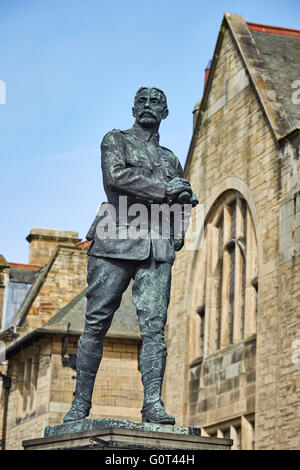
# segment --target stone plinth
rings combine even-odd
[[[136,422],[124,420],[106,418],[104,419],[87,419],[67,424],[46,427],[44,438],[23,441],[24,450],[84,450],[88,449],[99,450],[123,450],[127,449],[138,450],[230,450],[233,440],[227,439],[205,437],[200,435],[200,429],[196,428]]]

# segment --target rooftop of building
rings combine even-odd
[[[300,127],[300,115],[299,104],[292,97],[294,91],[293,84],[299,79],[300,57],[300,30],[296,30],[264,25],[259,25],[252,23],[247,23],[249,29],[258,49],[262,55],[267,73],[269,74],[277,96],[278,100],[286,111],[288,120],[292,129]]]
[[[254,89],[264,111],[276,140],[280,142],[287,140],[292,136],[300,133],[299,81],[300,53],[300,30],[267,25],[250,22],[246,22],[242,15],[225,13],[217,40],[213,57],[210,64],[205,70],[205,81],[203,96],[195,105],[194,110],[195,117],[194,122],[194,130],[185,166],[189,165],[203,116],[206,110],[211,86],[219,58],[219,54],[222,47],[225,32],[229,30],[232,39],[239,53],[251,85]]]
[[[85,295],[86,293],[86,289],[79,293],[76,297],[45,324],[43,328],[49,331],[71,331],[80,335],[83,332],[87,300]],[[107,335],[115,337],[137,339],[139,338],[139,330],[136,315],[135,307],[133,303],[131,293],[132,285],[131,283],[123,295],[121,305],[115,314],[110,328]]]

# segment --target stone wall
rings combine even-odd
[[[299,173],[298,144],[279,146],[275,139],[254,87],[250,81],[230,32],[226,29],[209,95],[208,102],[198,134],[185,168],[185,173],[204,208],[206,216],[222,192],[231,189],[238,191],[247,202],[252,217],[256,235],[259,268],[258,285],[256,360],[256,381],[254,382],[255,369],[239,371],[236,377],[227,383],[222,379],[214,381],[206,375],[216,360],[220,362],[221,372],[226,375],[227,351],[221,349],[218,358],[206,357],[203,364],[190,368],[191,363],[195,358],[192,339],[195,334],[195,324],[192,320],[195,313],[192,301],[201,280],[198,276],[199,252],[183,250],[177,254],[173,272],[172,294],[168,320],[168,339],[169,351],[165,386],[168,411],[175,415],[179,424],[205,427],[211,424],[212,415],[215,420],[225,418],[223,406],[226,406],[226,419],[236,416],[240,401],[234,401],[234,394],[238,393],[244,404],[238,411],[242,414],[254,411],[254,383],[256,388],[255,423],[255,448],[283,448],[294,449],[299,447],[299,428],[296,423],[299,418],[299,366],[292,363],[293,345],[299,336],[299,314],[296,309],[299,304],[300,273],[298,247],[298,199],[293,197],[299,186]],[[203,383],[197,392],[195,389],[195,380]],[[294,208],[291,214],[284,208],[285,204]],[[189,373],[195,376],[189,387]],[[289,216],[293,218],[292,222],[286,223]],[[256,355],[252,352],[252,363]]]
[[[49,229],[41,228],[32,228],[30,233],[26,239],[30,244],[29,253],[29,264],[40,265],[42,266],[48,263],[49,259],[54,252],[58,245],[62,244],[71,246],[75,246],[80,240],[78,237],[78,232],[69,231],[65,230]]]
[[[9,398],[6,449],[10,450],[22,448],[22,440],[43,437],[44,429],[47,425],[61,424],[64,416],[71,406],[75,384],[76,370],[62,365],[62,337],[57,335],[51,337],[43,337],[35,343],[34,347],[29,346],[10,359],[10,374],[12,378],[12,386]],[[96,379],[93,397],[93,406],[89,417],[113,417],[140,421],[140,410],[142,406],[143,397],[142,386],[138,369],[139,345],[138,341],[113,338],[106,338],[104,342],[104,352],[102,362]],[[24,363],[29,360],[33,361],[33,357],[37,364],[36,377],[32,368],[28,383],[26,383],[26,370],[24,370]],[[69,340],[67,354],[76,353],[78,337],[72,336]]]
[[[99,418],[110,417],[125,419],[139,420],[143,397],[140,376],[138,369],[138,343],[132,340],[118,339],[106,337],[104,341],[103,358],[96,379],[93,396],[93,406],[91,410],[90,417],[95,417]],[[61,367],[61,345],[59,341],[55,341],[53,345],[52,365],[51,392],[50,400],[51,424],[57,424],[62,422],[63,417],[69,409],[73,398],[72,394],[75,388],[74,370]],[[76,352],[77,342],[73,346],[73,352]],[[72,353],[72,348],[68,350]]]
[[[9,374],[12,380],[8,406],[8,416],[6,436],[6,450],[22,449],[22,440],[26,440],[28,436],[34,437],[35,435],[42,437],[44,427],[48,424],[49,414],[50,385],[51,367],[51,339],[39,342],[33,347],[28,347],[9,360]],[[29,359],[38,365],[36,377],[31,379],[27,377],[23,366]]]
[[[300,443],[299,429],[300,413],[300,318],[299,314],[300,296],[300,257],[299,256],[279,265],[279,259],[265,268],[265,273],[261,287],[261,306],[258,321],[257,354],[256,413],[256,447],[260,449],[299,449]],[[274,289],[269,289],[273,283]]]
[[[191,417],[190,424],[195,427],[198,423],[205,423],[206,428],[210,427],[219,423],[225,422],[244,415],[249,415],[255,413],[255,383],[256,343],[255,338],[243,342],[231,345],[202,360],[191,364],[190,369],[190,381],[189,388],[190,394],[189,401],[190,405],[189,414]]]
[[[46,275],[41,287],[30,308],[21,329],[22,332],[42,326],[62,308],[66,305],[87,286],[86,282],[88,257],[85,249],[62,246],[57,247],[57,254],[51,262],[51,267]]]

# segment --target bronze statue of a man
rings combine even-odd
[[[147,237],[115,237],[105,238],[97,236],[96,223],[86,237],[93,241],[88,251],[89,257],[87,280],[88,284],[86,317],[84,331],[78,342],[77,361],[77,373],[75,395],[71,408],[64,418],[65,423],[86,418],[89,414],[95,378],[102,356],[103,340],[111,324],[115,311],[119,308],[123,294],[133,278],[132,292],[142,339],[142,349],[140,361],[140,367],[144,392],[144,401],[141,413],[143,422],[151,422],[165,424],[175,424],[175,419],[166,413],[161,399],[162,385],[167,354],[164,339],[164,332],[170,295],[171,271],[175,256],[175,252],[181,249],[184,243],[183,237],[177,239],[171,232],[169,238],[151,238],[150,229]],[[159,145],[159,136],[158,132],[161,120],[166,118],[168,114],[167,100],[163,91],[152,87],[142,87],[136,93],[133,110],[135,122],[132,128],[124,131],[113,130],[104,136],[101,146],[101,154],[103,182],[108,202],[115,210],[115,224],[118,229],[122,228],[123,223],[119,209],[119,196],[127,196],[128,214],[133,204],[142,203],[149,209],[154,204],[173,204],[184,193],[193,206],[198,202],[187,180],[183,178],[182,168],[178,159],[170,150]]]

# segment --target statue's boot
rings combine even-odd
[[[144,403],[141,411],[142,417],[142,422],[150,422],[160,424],[175,424],[175,418],[165,412],[163,401],[161,399],[162,385],[166,360],[165,353],[161,353],[155,357],[141,357],[141,362],[142,380],[144,387]]]
[[[86,340],[81,337],[78,343],[76,371],[76,382],[75,395],[70,409],[64,418],[64,423],[85,419],[89,414],[92,404],[91,400],[96,376],[102,356],[102,344],[97,341]]]
[[[92,405],[91,400],[94,384],[95,376],[86,374],[86,373],[80,370],[77,370],[76,383],[75,396],[70,409],[64,418],[64,423],[67,423],[73,421],[85,419],[89,414]]]

